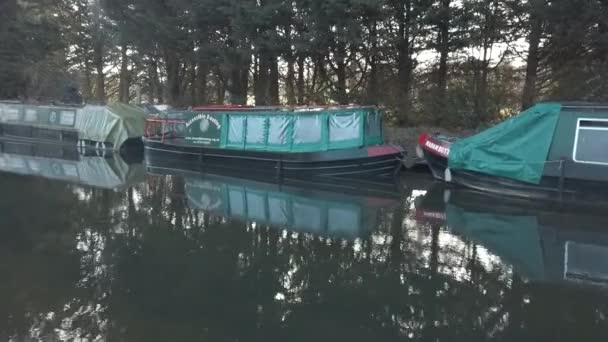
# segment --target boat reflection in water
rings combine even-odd
[[[598,287],[608,290],[608,238],[608,218],[601,207],[567,207],[540,205],[526,201],[500,198],[461,188],[450,188],[438,183],[418,202],[416,215],[418,220],[438,224],[445,223],[450,231],[480,244],[512,266],[516,272],[533,282],[537,282]]]
[[[28,175],[57,180],[104,189],[121,189],[144,180],[145,170],[140,162],[128,163],[118,154],[106,153],[102,154],[94,154],[89,150],[78,150],[76,146],[69,146],[48,144],[44,145],[25,142],[0,140],[0,172],[6,172],[23,175]]]
[[[285,179],[278,183],[272,180],[250,179],[233,176],[227,176],[210,173],[201,173],[147,166],[148,172],[154,174],[181,174],[185,180],[185,192],[190,207],[228,218],[253,222],[257,224],[267,225],[273,228],[309,233],[322,236],[351,239],[370,234],[378,225],[380,210],[396,206],[399,202],[399,191],[395,184],[381,184],[339,183],[325,180],[316,182],[311,180],[303,181]]]

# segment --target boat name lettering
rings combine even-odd
[[[443,156],[448,156],[450,151],[450,149],[446,147],[442,146],[431,141],[427,140],[425,143],[425,147],[426,147],[442,155]]]
[[[186,127],[190,126],[195,122],[199,120],[207,120],[214,124],[218,129],[222,127],[219,121],[214,117],[208,114],[200,114],[198,115],[197,115],[191,119],[186,123]]]

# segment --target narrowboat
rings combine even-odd
[[[440,134],[422,134],[418,140],[417,153],[425,159],[434,177],[443,181],[475,189],[503,195],[545,200],[558,200],[595,201],[605,199],[608,192],[608,105],[577,103],[541,103],[491,128],[474,135],[461,139]]]
[[[384,143],[382,113],[375,107],[310,107],[304,108],[220,107],[199,107],[195,110],[169,112],[147,118],[144,139],[145,160],[147,164],[168,163],[190,163],[203,171],[211,167],[217,172],[235,172],[289,178],[331,177],[336,178],[378,178],[391,179],[401,170],[403,149]]]
[[[141,138],[144,132],[145,116],[143,108],[126,104],[116,103],[105,106],[95,105],[74,106],[64,105],[33,105],[14,102],[0,102],[0,137],[6,139],[53,144],[76,146],[82,148],[109,151],[119,151],[123,148],[141,145]]]
[[[604,261],[608,258],[608,232],[604,229],[608,223],[604,207],[596,205],[583,205],[575,206],[551,205],[541,202],[523,201],[517,198],[503,197],[462,187],[454,187],[438,182],[423,196],[416,201],[416,219],[420,222],[443,227],[452,234],[460,237],[465,241],[474,243],[485,250],[511,265],[519,276],[536,283],[549,283],[567,286],[583,286],[590,289],[608,289],[608,267]]]

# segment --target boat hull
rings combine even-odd
[[[402,150],[398,147],[386,145],[361,148],[304,153],[283,153],[260,151],[248,151],[181,145],[173,145],[154,140],[144,138],[145,160],[147,165],[169,165],[177,163],[190,169],[196,169],[201,172],[228,173],[246,173],[252,175],[266,176],[270,175],[280,178],[310,178],[321,177],[344,178],[359,178],[368,179],[372,178],[393,179],[398,173],[402,165]]]
[[[544,175],[539,184],[533,184],[504,177],[495,176],[473,171],[463,170],[448,169],[448,158],[429,149],[423,148],[423,155],[432,174],[435,179],[476,190],[502,196],[507,196],[538,200],[555,201],[602,202],[608,201],[608,182],[596,181],[548,175]],[[564,165],[564,169],[568,169],[568,165]],[[439,144],[443,142],[435,140]],[[444,143],[445,146],[450,146]]]

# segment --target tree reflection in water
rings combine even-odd
[[[608,340],[608,331],[605,319],[608,307],[604,293],[529,282],[514,273],[512,267],[484,248],[449,232],[439,223],[418,224],[413,218],[411,197],[405,197],[398,207],[379,211],[377,229],[354,239],[320,236],[256,224],[216,215],[191,207],[185,195],[183,178],[150,176],[147,181],[122,192],[86,188],[33,178],[3,176],[0,181],[7,195],[0,199],[1,268],[4,276],[0,290],[0,340],[170,341],[339,340],[360,341],[377,340],[464,341],[491,340]]]

